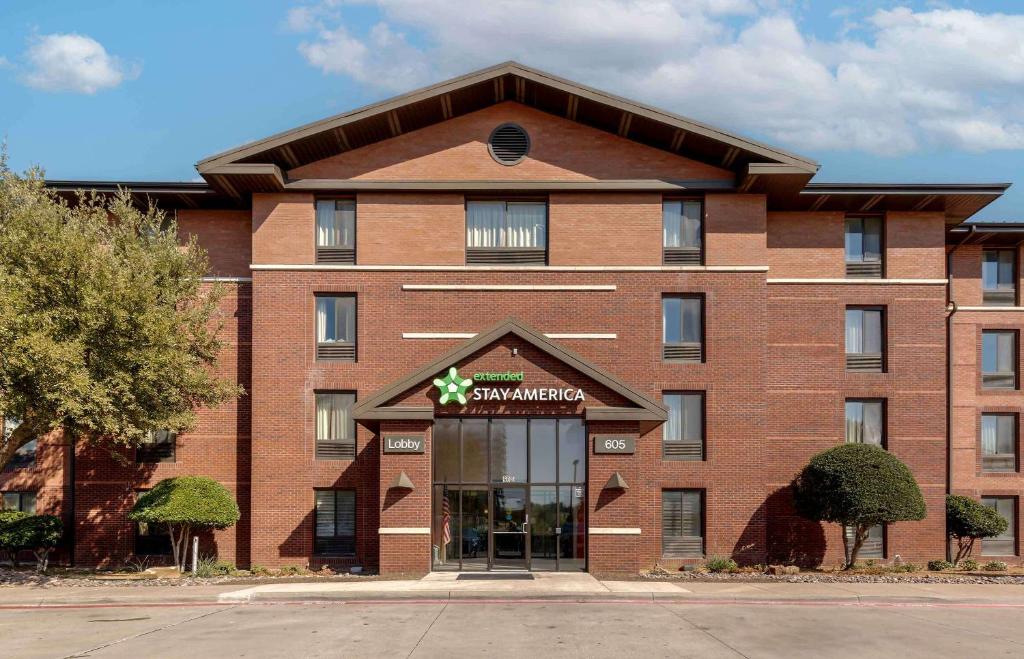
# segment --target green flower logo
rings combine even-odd
[[[451,367],[448,372],[447,376],[443,378],[435,378],[432,383],[439,388],[440,394],[439,403],[444,404],[455,401],[463,405],[467,403],[465,392],[474,383],[469,379],[464,379],[459,376],[455,367]]]

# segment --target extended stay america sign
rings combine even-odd
[[[461,377],[455,367],[451,367],[443,378],[434,378],[433,383],[440,392],[439,403],[443,405],[455,403],[466,405],[470,400],[481,401],[580,402],[585,400],[584,392],[580,389],[572,388],[537,388],[517,386],[502,386],[502,383],[522,383],[524,379],[524,372],[475,372],[471,379]]]

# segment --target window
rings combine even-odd
[[[702,231],[703,203],[699,200],[664,200],[663,205],[663,259],[665,264],[692,265],[700,265],[702,261]]]
[[[682,558],[693,557],[702,557],[704,552],[703,535],[703,490],[662,490],[662,553],[664,557]]]
[[[355,264],[355,239],[356,205],[354,200],[332,200],[317,200],[316,205],[316,259],[318,263],[347,264]]]
[[[355,393],[319,392],[315,394],[316,416],[316,444],[315,455],[316,459],[354,459],[356,450],[355,432],[355,422],[351,412],[355,402]]]
[[[669,460],[702,460],[704,456],[704,393],[673,393],[664,395],[664,401],[669,410],[668,419],[663,428],[663,458]]]
[[[876,445],[881,447],[885,447],[885,428],[884,401],[880,399],[848,399],[845,404],[845,438],[847,443],[863,443]]]
[[[701,362],[703,358],[703,299],[699,296],[674,296],[663,296],[663,359],[673,361]]]
[[[1015,389],[1017,385],[1017,331],[993,330],[983,330],[982,335],[982,387],[987,388]]]
[[[166,524],[156,523],[137,522],[135,526],[134,553],[138,556],[172,556],[172,548],[169,530]],[[139,491],[134,494],[136,500],[146,491]]]
[[[2,510],[7,511],[19,511],[31,514],[36,514],[36,493],[32,492],[2,492]]]
[[[1008,522],[1007,528],[1002,535],[991,538],[982,538],[982,556],[1007,556],[1016,555],[1017,498],[1010,496],[982,496],[981,504],[993,509]]]
[[[1008,249],[999,249],[997,250],[984,250],[982,266],[983,300],[985,305],[998,306],[1014,306],[1016,302],[1015,267],[1015,251]]]
[[[168,430],[149,432],[146,442],[136,448],[136,463],[176,462],[176,433]]]
[[[4,471],[12,471],[30,467],[34,465],[36,457],[37,445],[37,440],[33,439],[20,447],[5,467]],[[5,439],[8,439],[21,422],[17,417],[4,417],[3,424],[3,435]]]
[[[547,203],[542,201],[470,201],[466,203],[467,215],[467,264],[546,264]]]
[[[315,542],[314,551],[317,555],[328,556],[355,556],[355,492],[351,490],[315,490]]]
[[[846,311],[845,324],[846,368],[851,371],[881,372],[884,368],[884,312],[883,308],[865,307],[848,307]]]
[[[1017,467],[1017,414],[1003,414],[983,413],[981,417],[981,440],[982,470],[996,472],[1015,471]]]
[[[356,299],[354,295],[339,296],[325,295],[317,295],[316,300],[316,337],[317,343],[316,358],[322,360],[356,361]]]
[[[848,277],[865,278],[882,278],[882,217],[848,217],[845,221],[845,251],[846,273]]]
[[[859,558],[884,558],[885,554],[885,524],[879,524],[869,528],[867,537],[864,542],[858,555]],[[844,532],[851,547],[855,541],[855,529],[852,527],[844,527]]]

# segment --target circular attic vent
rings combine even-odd
[[[530,139],[527,133],[521,126],[511,123],[507,123],[498,126],[492,132],[488,141],[488,148],[491,155],[496,161],[504,165],[514,165],[520,162],[528,153],[530,149]]]

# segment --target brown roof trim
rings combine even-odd
[[[555,180],[377,180],[355,179],[296,179],[285,184],[284,189],[288,191],[353,191],[376,190],[399,191],[620,191],[656,191],[669,192],[714,190],[719,191],[733,190],[735,185],[732,180],[667,180],[645,179],[561,181]]]
[[[736,147],[764,158],[792,165],[810,173],[816,172],[820,166],[817,162],[676,114],[588,87],[515,62],[505,62],[373,104],[276,134],[202,159],[195,165],[201,174],[214,167],[235,162],[313,135],[336,129],[369,117],[381,115],[402,107],[507,75],[512,75],[601,104]]]
[[[396,413],[400,410],[424,410],[429,408],[406,408],[385,406],[388,401],[426,380],[433,377],[454,363],[469,357],[474,353],[509,334],[513,334],[545,353],[580,372],[635,404],[640,409],[626,408],[607,408],[623,413],[643,414],[641,419],[661,422],[667,420],[667,409],[659,403],[636,391],[617,378],[608,374],[583,358],[553,342],[535,330],[516,319],[509,318],[494,326],[477,334],[474,338],[448,352],[402,379],[384,387],[372,396],[357,403],[353,409],[353,416],[358,420],[379,419],[382,412]],[[384,417],[389,418],[428,418],[424,417]],[[587,415],[596,408],[587,407]],[[433,419],[433,409],[429,407],[431,415]]]

